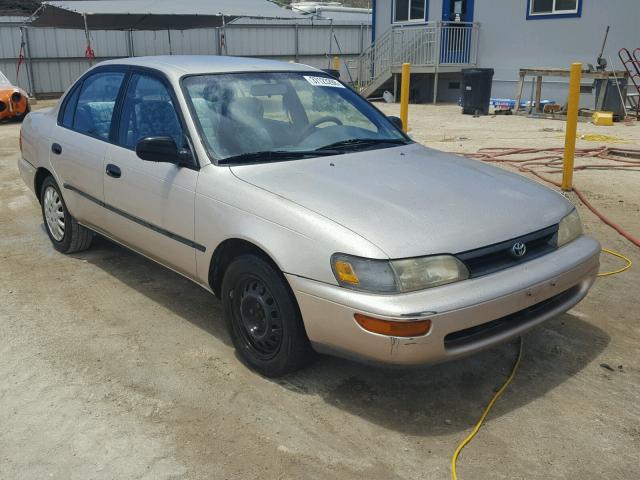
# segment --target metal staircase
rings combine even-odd
[[[459,71],[463,68],[476,65],[479,23],[443,22],[437,21],[418,26],[395,26],[385,32],[372,43],[359,57],[358,76],[360,93],[364,96],[370,96],[391,79],[393,74],[400,72],[402,63],[411,63],[412,73],[431,73]]]
[[[627,48],[621,48],[618,53],[620,59],[622,63],[629,75],[629,79],[635,88],[635,92],[626,94],[630,109],[635,110],[635,116],[640,119],[640,47],[634,50],[632,55]]]

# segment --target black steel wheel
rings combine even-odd
[[[295,299],[281,273],[260,257],[252,255],[242,255],[232,262],[225,272],[221,291],[226,322],[235,347],[241,359],[251,368],[268,377],[277,377],[296,370],[306,365],[312,357],[312,352]]]
[[[230,292],[233,309],[233,315],[239,317],[235,320],[239,326],[239,330],[244,340],[255,356],[265,360],[273,358],[278,352],[282,343],[282,313],[270,290],[260,278],[247,274]]]

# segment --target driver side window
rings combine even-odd
[[[118,137],[118,142],[121,146],[133,150],[140,139],[151,136],[168,136],[173,138],[179,148],[183,147],[184,142],[183,131],[171,96],[168,89],[163,82],[153,76],[135,73],[131,77],[124,102]]]

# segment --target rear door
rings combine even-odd
[[[141,160],[135,153],[136,144],[142,138],[152,136],[171,136],[180,148],[190,149],[190,145],[171,85],[160,74],[145,70],[132,72],[122,104],[116,142],[108,148],[104,161],[103,173],[107,229],[113,237],[142,253],[188,276],[195,277],[195,248],[205,248],[194,244],[194,206],[198,169],[195,163],[192,168],[166,163],[158,163]]]
[[[103,229],[105,225],[103,203],[103,161],[111,140],[114,110],[118,96],[123,85],[126,72],[121,70],[100,69],[81,80],[69,93],[63,102],[57,124],[53,131],[50,156],[52,165],[61,184],[64,199],[72,215],[80,222],[90,227]]]

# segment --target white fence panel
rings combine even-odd
[[[19,53],[20,45],[20,32],[18,27],[12,26],[0,26],[0,58],[4,59],[17,58]]]
[[[36,93],[58,93],[63,92],[79,77],[89,68],[89,64],[86,59],[70,59],[63,62],[53,60],[51,61],[38,61],[33,63],[33,87]]]
[[[295,56],[295,26],[288,26],[274,25],[272,26],[242,26],[226,27],[227,55],[249,56]]]
[[[211,28],[207,29],[170,30],[172,53],[175,54],[204,55],[215,55],[218,53],[217,46],[218,42],[216,29]]]
[[[16,80],[16,63],[20,48],[20,30],[18,25],[0,25],[0,68],[12,81],[34,94],[56,94],[62,92],[93,63],[112,58],[135,56],[181,54],[210,55],[223,54],[277,59],[285,61],[294,60],[321,68],[329,68],[332,56],[341,54],[341,74],[343,79],[350,81],[344,62],[353,61],[361,51],[370,44],[370,28],[364,25],[301,24],[274,22],[266,23],[229,24],[226,28],[208,28],[184,30],[136,31],[90,31],[91,45],[96,57],[92,63],[85,56],[87,44],[84,31],[75,29],[39,28],[27,27],[29,54]],[[220,52],[219,42],[222,36],[226,37],[226,48]],[[355,81],[356,69],[351,72]],[[30,85],[28,71],[32,72]]]
[[[169,31],[165,30],[160,30],[158,31],[133,31],[132,33],[134,49],[134,55],[137,56],[162,55],[170,55]]]

